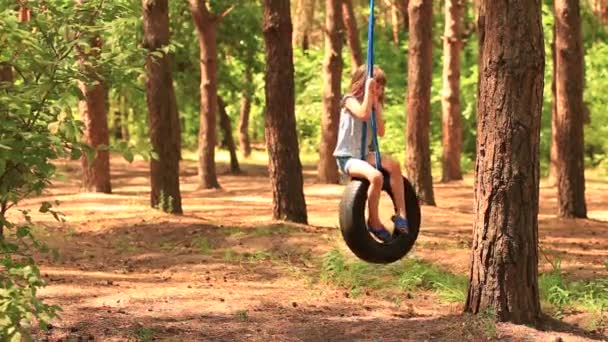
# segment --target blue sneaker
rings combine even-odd
[[[392,217],[392,220],[394,224],[395,230],[398,231],[403,234],[408,234],[409,232],[409,224],[408,220],[400,216],[396,215]]]
[[[367,227],[368,231],[376,237],[376,238],[385,243],[391,241],[392,237],[391,233],[383,226],[379,228],[373,228],[368,222]]]

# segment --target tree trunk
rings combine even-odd
[[[408,113],[406,132],[407,147],[406,160],[406,169],[409,178],[412,182],[421,201],[428,205],[435,205],[430,158],[430,140],[429,136],[430,124],[430,102],[432,75],[432,0],[410,0],[409,5],[410,32],[409,43],[408,84],[407,113]]]
[[[604,25],[608,25],[608,1],[606,0],[591,0],[591,6],[593,10],[593,11],[600,20]]]
[[[310,41],[310,33],[314,19],[314,15],[315,7],[316,0],[297,0],[296,13],[295,28],[293,36],[293,45],[299,47],[304,51],[308,50]]]
[[[127,142],[130,140],[129,127],[129,113],[130,109],[127,104],[124,96],[120,96],[120,101],[121,121],[122,139]]]
[[[110,168],[109,152],[107,148],[99,149],[100,145],[109,146],[108,111],[108,90],[103,80],[94,67],[85,67],[86,59],[95,58],[99,55],[99,50],[86,56],[80,55],[81,63],[85,69],[84,72],[94,83],[80,81],[79,86],[83,96],[83,100],[79,101],[79,109],[84,126],[83,136],[84,142],[96,150],[95,160],[89,161],[88,156],[83,156],[81,160],[83,168],[83,184],[84,190],[90,192],[111,193]],[[100,37],[92,38],[91,47],[98,49],[102,48]]]
[[[295,120],[295,102],[293,52],[291,43],[292,27],[290,16],[289,1],[279,0],[264,0],[264,14],[263,31],[267,57],[265,81],[266,108],[265,123],[265,129],[266,141],[269,154],[269,171],[273,192],[273,215],[275,219],[281,219],[303,223],[307,222],[306,205],[303,190],[303,177],[300,159]]]
[[[146,84],[147,102],[149,112],[150,138],[153,150],[158,154],[158,159],[151,159],[151,206],[172,213],[182,213],[179,177],[180,139],[180,130],[176,99],[174,91],[169,55],[163,53],[162,57],[155,57],[149,54],[146,61],[147,80]],[[169,25],[168,0],[143,0],[144,34],[144,47],[151,52],[161,52],[169,43]]]
[[[325,54],[323,66],[324,90],[323,103],[324,109],[322,119],[322,138],[320,146],[320,158],[317,170],[320,183],[333,184],[339,184],[339,179],[338,168],[333,153],[336,146],[338,130],[341,94],[341,80],[343,64],[342,59],[343,29],[342,14],[341,10],[342,0],[326,0]]]
[[[408,8],[409,0],[393,0],[395,3],[400,15],[402,23],[400,24],[403,26],[404,30],[408,30],[409,28],[409,19]]]
[[[86,84],[80,81],[80,88],[85,98],[79,102],[79,108],[84,127],[83,137],[85,143],[96,149],[96,157],[90,163],[86,155],[82,157],[83,175],[83,187],[86,192],[111,193],[110,161],[108,148],[99,149],[100,145],[109,146],[109,133],[107,115],[108,106],[107,101],[108,91],[103,81],[99,81],[96,85]]]
[[[462,145],[462,135],[461,112],[459,88],[460,86],[460,55],[462,44],[461,36],[462,32],[462,24],[463,0],[446,0],[445,7],[444,63],[443,68],[442,120],[443,141],[442,176],[442,181],[445,182],[462,179],[462,174],[460,164]]]
[[[217,99],[217,42],[216,37],[219,18],[208,11],[204,0],[190,0],[192,16],[198,33],[200,50],[200,66],[201,72],[200,93],[201,97],[200,110],[199,142],[198,151],[199,163],[198,168],[199,188],[206,189],[219,188],[220,186],[217,178],[215,162],[215,148],[217,139],[216,134],[216,120],[218,108]]]
[[[230,173],[237,174],[241,172],[236,152],[236,148],[234,140],[232,134],[232,125],[229,117],[226,111],[225,104],[223,100],[218,96],[218,102],[220,118],[220,125],[223,131],[224,139],[224,145],[228,148],[230,155]]]
[[[363,64],[363,59],[362,52],[356,18],[353,7],[352,0],[343,0],[342,6],[343,16],[343,23],[345,28],[348,44],[350,48],[351,55],[351,59],[352,71],[356,70],[359,66]]]
[[[388,8],[390,12],[390,18],[391,28],[393,43],[397,46],[399,43],[399,33],[400,29],[399,14],[399,10],[397,6],[397,0],[385,0],[385,3]]]
[[[557,185],[557,131],[556,124],[557,116],[556,83],[556,46],[555,48],[556,40],[556,26],[554,23],[553,28],[553,40],[551,44],[552,58],[552,66],[553,70],[552,75],[552,105],[551,120],[552,124],[551,135],[550,157],[549,174],[549,182],[553,185]],[[555,18],[555,12],[554,15]]]
[[[583,93],[584,71],[584,57],[582,41],[579,0],[555,0],[556,28],[556,113],[555,117],[556,139],[556,176],[558,191],[558,213],[560,217],[571,217],[585,218],[587,214],[585,199],[584,154],[584,139],[583,135],[584,117]]]
[[[247,64],[245,71],[245,88],[242,95],[241,104],[240,114],[239,131],[239,137],[241,152],[244,158],[251,156],[251,147],[249,134],[248,130],[249,126],[249,121],[251,106],[252,91],[251,89],[253,80],[252,69],[251,64]]]
[[[86,80],[79,80],[79,87],[82,93],[83,99],[79,101],[79,111],[84,124],[83,139],[85,143],[95,149],[94,159],[90,160],[88,155],[84,155],[81,159],[83,170],[83,190],[90,192],[111,193],[110,158],[108,149],[109,143],[108,110],[108,90],[101,72],[101,66],[94,61],[101,55],[102,41],[98,35],[82,32],[89,37],[90,52],[85,53],[81,47],[77,46],[80,68]],[[29,10],[21,8],[20,17],[25,20],[29,20],[30,14]],[[77,4],[81,5],[85,0],[77,0]],[[100,146],[106,146],[101,150]]]
[[[474,231],[469,287],[465,311],[476,313],[491,310],[500,321],[510,321],[516,323],[534,323],[540,316],[538,281],[538,253],[539,158],[540,122],[543,98],[544,66],[544,45],[541,21],[541,1],[512,0],[508,2],[485,0],[480,3],[480,51],[481,59],[479,93],[478,99],[477,152],[474,206],[475,210]]]
[[[123,140],[122,131],[123,133],[122,124],[122,116],[121,112],[117,110],[118,111],[114,111],[113,115],[108,119],[112,122],[110,130],[110,133],[114,138],[115,139],[119,141]]]

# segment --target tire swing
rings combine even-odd
[[[365,217],[365,212],[369,182],[364,179],[352,178],[344,191],[340,206],[340,212],[339,217],[341,233],[348,247],[358,258],[371,263],[385,264],[397,261],[406,255],[411,249],[415,243],[419,232],[421,217],[420,207],[415,191],[409,181],[403,176],[405,195],[405,206],[409,223],[409,232],[405,234],[395,231],[391,241],[384,243],[376,239],[368,232]],[[373,109],[371,118],[372,140],[375,149],[376,169],[380,170],[384,176],[383,189],[390,197],[397,213],[394,196],[390,186],[390,178],[388,172],[382,168],[379,148],[377,138],[376,115]],[[373,78],[374,0],[370,0],[370,12],[368,32],[367,71],[367,78]],[[367,123],[363,122],[362,154],[361,159],[365,160]]]

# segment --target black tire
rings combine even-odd
[[[406,210],[410,229],[408,234],[401,234],[396,231],[391,241],[386,243],[380,242],[371,236],[367,230],[365,212],[369,182],[361,179],[353,179],[346,187],[340,205],[340,226],[342,235],[348,247],[358,258],[371,263],[386,264],[398,261],[410,251],[417,239],[421,221],[421,214],[419,202],[414,189],[404,176],[405,200]],[[388,185],[382,190],[388,193],[394,204],[394,197]],[[385,185],[390,183],[385,181]]]

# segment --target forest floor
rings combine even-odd
[[[338,228],[338,205],[344,186],[316,184],[314,166],[305,167],[305,190],[310,226],[271,222],[272,196],[266,167],[263,162],[244,162],[242,175],[228,175],[226,164],[217,165],[221,190],[197,190],[196,162],[186,160],[182,165],[183,216],[172,216],[149,208],[148,162],[140,161],[129,164],[116,157],[112,161],[113,195],[79,193],[79,164],[72,162],[59,165],[63,177],[55,181],[45,195],[23,202],[19,208],[31,208],[39,237],[60,251],[59,261],[41,255],[41,270],[49,284],[39,293],[46,302],[61,306],[60,318],[53,322],[50,330],[37,332],[40,341],[146,341],[151,340],[184,341],[475,341],[494,339],[522,341],[580,341],[605,339],[607,317],[605,312],[595,313],[572,309],[559,312],[560,321],[548,318],[539,328],[500,323],[462,313],[463,301],[446,301],[430,288],[407,291],[395,289],[393,283],[357,284],[358,292],[354,292],[352,283],[332,281],[322,269],[328,254],[343,255],[347,263],[359,265],[343,243]],[[542,183],[540,218],[541,272],[549,272],[556,260],[561,260],[561,271],[567,281],[586,281],[608,277],[608,181],[588,180],[587,199],[590,220],[560,220],[555,217],[556,205],[555,188]],[[464,181],[435,185],[436,207],[422,207],[423,220],[420,236],[414,250],[408,257],[436,265],[440,269],[465,277],[468,270],[473,221],[473,180],[469,175]],[[66,222],[59,223],[35,210],[42,201],[58,199],[61,203],[58,209],[66,215]],[[364,265],[372,272],[388,267]]]

